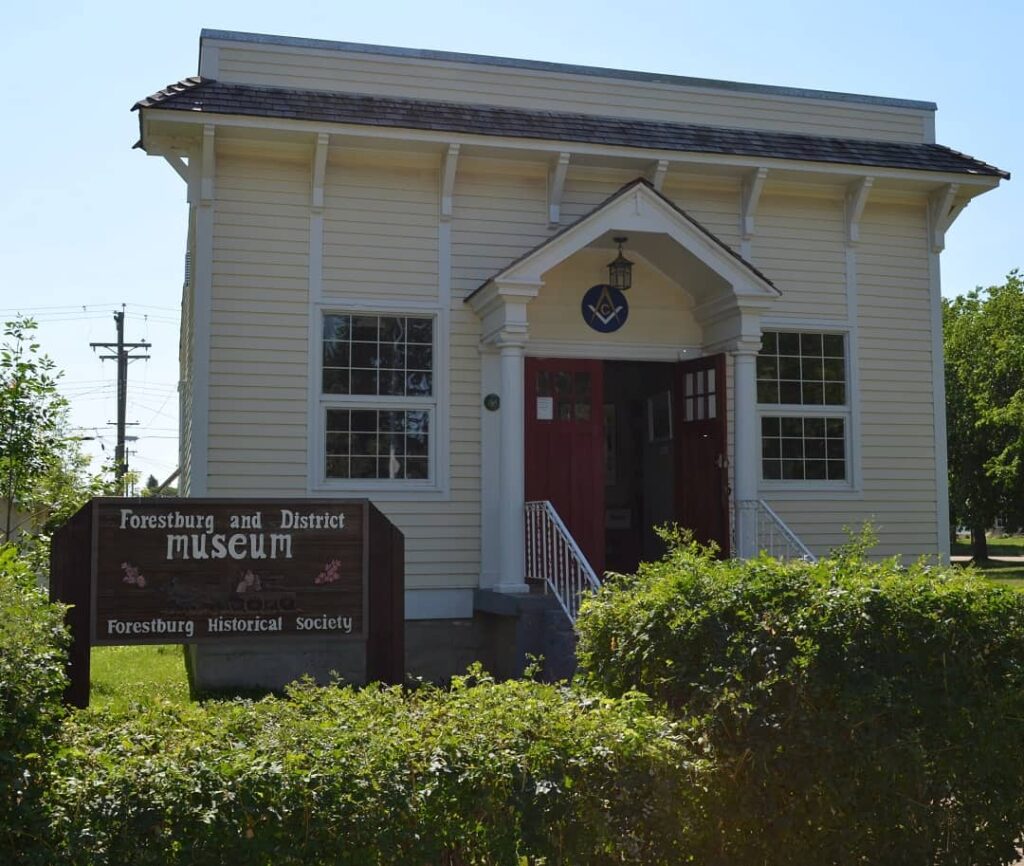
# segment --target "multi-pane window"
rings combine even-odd
[[[434,405],[434,318],[427,316],[376,315],[337,313],[323,316],[321,391],[324,408],[324,471],[326,479],[425,480],[431,477],[431,437]]]
[[[846,466],[845,417],[834,417],[761,416],[762,453],[762,472],[764,480],[834,480],[841,481],[846,479]]]
[[[762,349],[757,360],[757,395],[760,416],[762,452],[762,478],[767,481],[821,481],[844,482],[849,479],[848,458],[849,404],[845,335],[840,333],[770,331],[763,334]]]
[[[825,405],[834,406],[846,404],[845,340],[842,334],[782,332],[764,332],[762,348],[757,360],[757,380],[758,402],[764,404]]]
[[[433,319],[426,317],[360,315],[326,315],[324,319],[323,358],[323,391],[327,394],[379,395],[392,396],[431,396],[433,388]]]

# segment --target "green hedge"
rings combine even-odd
[[[0,545],[0,852],[15,851],[29,844],[39,831],[40,774],[55,743],[63,711],[61,699],[66,680],[64,668],[66,637],[63,625],[63,609],[48,602],[44,594],[36,587],[34,575],[18,555],[13,545]]]
[[[708,863],[751,864],[1002,864],[1015,861],[1013,845],[1024,829],[1024,595],[990,585],[974,574],[917,565],[903,570],[895,562],[871,563],[849,552],[816,564],[784,564],[765,558],[747,562],[721,562],[677,539],[665,560],[611,581],[585,608],[579,623],[581,664],[593,684],[613,695],[640,688],[681,721],[692,736],[703,743],[712,766],[705,806],[719,835],[703,856]]]
[[[521,856],[548,863],[685,863],[695,828],[693,782],[701,773],[670,722],[647,711],[648,698],[633,694],[616,701],[522,680],[497,684],[477,674],[443,691],[428,686],[408,694],[397,688],[321,688],[299,683],[282,699],[146,709],[131,717],[82,712],[66,726],[66,747],[54,765],[48,794],[52,859],[67,864],[304,864],[520,864]]]

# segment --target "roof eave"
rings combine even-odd
[[[998,185],[999,180],[1010,180],[1011,174],[991,165],[991,171],[964,171],[845,162],[778,156],[750,156],[719,151],[666,150],[619,144],[603,144],[584,141],[523,136],[519,137],[473,132],[458,132],[377,124],[362,124],[350,121],[329,121],[259,115],[247,112],[208,111],[158,103],[140,106],[140,114],[150,111],[158,111],[174,117],[175,121],[195,124],[206,123],[246,126],[253,124],[239,122],[239,118],[255,121],[263,120],[294,129],[333,130],[373,137],[394,137],[395,133],[411,139],[453,141],[488,146],[499,140],[506,146],[549,151],[633,156],[644,152],[646,158],[694,162],[705,160],[732,165],[754,165],[781,168],[788,168],[798,164],[845,173],[871,174],[877,177],[913,177],[932,176],[939,182],[972,182],[987,189]]]

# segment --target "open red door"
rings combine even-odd
[[[722,557],[729,557],[729,491],[728,480],[725,355],[717,355],[679,363],[676,368],[673,408],[676,450],[675,459],[675,494],[677,521],[684,528],[692,530],[696,539],[704,544],[712,540],[720,547]]]
[[[597,574],[602,575],[604,568],[604,497],[603,366],[601,361],[588,360],[527,358],[525,368],[526,379],[525,400],[526,501],[549,500]]]

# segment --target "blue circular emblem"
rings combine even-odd
[[[584,294],[581,304],[581,311],[585,322],[593,329],[602,333],[611,333],[621,328],[627,320],[629,309],[625,295],[621,291],[606,284],[599,284],[592,287]]]

